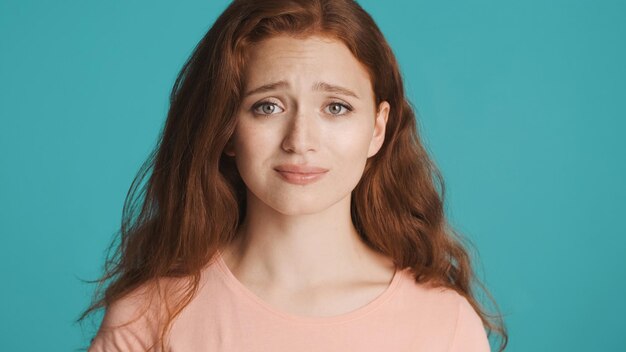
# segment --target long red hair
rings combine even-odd
[[[362,178],[352,193],[351,210],[352,220],[363,241],[373,249],[393,259],[398,267],[412,267],[416,282],[450,288],[467,298],[491,333],[495,332],[501,337],[499,350],[504,350],[508,337],[501,315],[489,315],[476,298],[475,286],[480,287],[497,307],[492,297],[476,277],[466,245],[470,243],[451,228],[444,215],[444,182],[441,174],[425,150],[420,139],[413,109],[406,97],[398,64],[385,38],[369,14],[353,0],[235,0],[225,10],[198,44],[177,77],[170,98],[170,108],[157,145],[133,181],[126,198],[118,242],[111,243],[102,277],[98,279],[92,303],[79,318],[79,322],[97,309],[107,308],[114,302],[141,287],[162,287],[162,283],[182,278],[184,284],[164,291],[168,308],[165,322],[159,333],[162,351],[166,335],[174,319],[196,294],[202,269],[210,262],[217,250],[232,240],[245,215],[245,185],[238,173],[234,160],[223,152],[236,127],[236,116],[244,89],[244,69],[250,45],[272,36],[285,34],[300,38],[312,35],[325,36],[340,40],[367,69],[373,86],[376,106],[383,100],[391,105],[384,143],[377,154],[368,159]]]

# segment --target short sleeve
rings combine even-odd
[[[449,352],[490,352],[490,348],[488,338],[480,317],[465,297],[460,296],[457,319],[454,335]]]
[[[146,299],[145,295],[131,295],[118,300],[113,303],[107,308],[99,329],[96,335],[92,340],[88,352],[130,352],[159,351],[159,346],[152,347],[157,341],[159,335],[157,315],[153,313],[150,304],[153,303]]]

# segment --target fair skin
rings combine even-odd
[[[264,301],[286,312],[306,316],[331,316],[348,312],[365,305],[384,291],[393,277],[395,268],[391,260],[367,247],[358,236],[350,215],[350,196],[361,177],[367,160],[378,152],[383,143],[390,106],[384,101],[376,106],[369,74],[341,41],[316,36],[302,39],[278,35],[253,46],[246,68],[246,93],[268,84],[283,81],[281,85],[245,96],[237,116],[237,127],[225,153],[235,158],[238,170],[247,188],[247,207],[245,220],[239,228],[236,239],[222,251],[225,262],[238,280]],[[318,181],[302,185],[286,182],[274,168],[283,164],[309,165],[329,169]],[[316,82],[323,82],[350,90],[345,92],[314,89]]]

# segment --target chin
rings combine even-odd
[[[314,192],[310,194],[301,193],[300,195],[294,195],[287,198],[276,199],[278,198],[270,199],[265,203],[279,213],[286,215],[309,215],[323,212],[333,207],[346,198],[351,196],[351,192],[338,192],[330,197],[322,192]]]
[[[299,201],[301,202],[295,203],[284,202],[279,205],[270,205],[274,210],[284,215],[294,216],[301,215],[309,215],[318,213],[322,212],[331,206],[327,204],[318,204]]]

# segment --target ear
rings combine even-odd
[[[367,155],[368,158],[376,154],[380,149],[384,141],[385,135],[386,126],[390,109],[390,104],[386,101],[382,101],[379,105],[375,120],[374,131]]]
[[[232,138],[231,137],[224,148],[223,153],[231,157],[234,157],[235,155],[234,149],[232,143]]]

